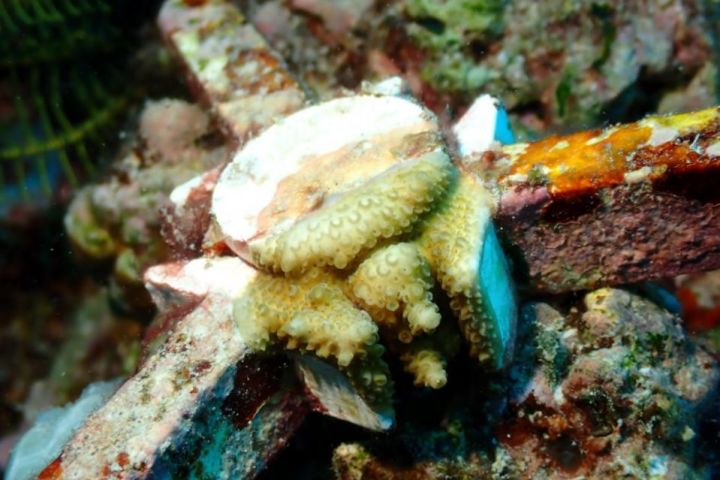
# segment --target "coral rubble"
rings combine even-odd
[[[720,376],[717,363],[683,332],[680,319],[644,298],[619,289],[601,289],[588,293],[581,304],[557,309],[545,303],[529,303],[523,306],[517,354],[508,378],[492,380],[487,402],[478,404],[468,388],[455,393],[454,403],[439,414],[438,425],[428,429],[426,420],[415,419],[404,424],[389,438],[341,444],[334,450],[333,465],[339,480],[392,478],[409,479],[473,478],[490,479],[542,478],[552,479],[587,478],[708,478],[709,472],[698,458],[696,439],[702,414],[709,410]],[[491,435],[483,431],[479,419],[491,419],[495,424]],[[510,402],[507,411],[497,413],[504,394]]]
[[[319,99],[332,98],[341,88],[357,88],[362,82],[399,74],[408,80],[414,94],[440,116],[456,117],[478,94],[489,93],[504,99],[521,138],[537,138],[539,132],[594,127],[603,123],[634,120],[659,109],[663,113],[698,110],[717,102],[718,88],[714,50],[718,9],[703,0],[622,2],[505,0],[397,0],[375,3],[359,18],[356,12],[366,7],[366,2],[272,1],[242,0],[248,14],[275,49],[282,53],[298,76]],[[689,82],[693,85],[686,96],[682,94]],[[338,28],[339,23],[353,27]]]
[[[161,211],[169,204],[168,195],[177,186],[206,169],[223,161],[226,148],[223,144],[203,144],[202,139],[212,137],[213,132],[208,115],[198,106],[179,100],[166,99],[147,103],[139,119],[139,138],[134,142],[138,147],[131,150],[114,166],[115,173],[106,181],[83,188],[74,198],[65,217],[65,227],[72,243],[79,253],[96,261],[112,261],[114,270],[113,290],[115,298],[129,309],[147,308],[149,301],[142,284],[142,274],[147,267],[168,259],[168,249],[161,237]]]
[[[169,446],[171,437],[191,430],[193,414],[201,407],[197,399],[203,397],[208,402],[225,397],[230,387],[237,362],[250,351],[242,336],[233,334],[235,328],[231,312],[232,299],[245,290],[257,273],[236,258],[219,258],[212,261],[201,259],[182,266],[172,264],[151,269],[147,278],[157,299],[156,303],[163,311],[182,306],[187,313],[177,324],[158,352],[147,359],[133,377],[122,385],[106,404],[90,417],[65,447],[55,468],[63,472],[62,478],[73,479],[100,478],[107,469],[135,478],[146,474],[157,459],[157,454]],[[225,278],[234,278],[230,286]]]
[[[702,12],[702,2],[686,1],[669,4],[663,1],[625,2],[604,2],[522,1],[502,2],[489,0],[471,1],[424,2],[411,0],[402,2],[412,21],[408,26],[411,40],[427,53],[420,72],[423,79],[442,92],[466,95],[481,89],[503,98],[511,110],[517,109],[522,123],[531,126],[539,120],[547,125],[588,125],[604,114],[617,114],[643,98],[641,86],[646,79],[660,76],[681,66],[684,75],[691,75],[712,60],[709,53],[711,39]],[[540,104],[536,110],[525,113],[523,107],[535,102]],[[464,7],[466,14],[449,16],[445,13]],[[433,5],[422,9],[414,8],[416,4]]]
[[[74,433],[84,422],[89,415],[103,405],[120,384],[121,380],[95,383],[88,386],[77,401],[68,406],[52,408],[44,412],[16,446],[13,453],[13,461],[8,466],[6,474],[8,478],[18,480],[28,480],[34,478],[50,463],[59,455],[65,444]]]
[[[682,314],[687,328],[698,342],[706,346],[716,357],[720,359],[720,269],[707,272],[680,276],[675,279],[677,290],[676,294],[682,306]]]
[[[585,295],[583,313],[575,309],[564,315],[546,304],[530,304],[523,309],[527,326],[523,358],[534,359],[536,365],[528,369],[519,363],[511,409],[512,417],[499,428],[500,445],[493,468],[502,478],[512,478],[516,475],[541,476],[551,478],[631,476],[637,478],[701,478],[704,474],[693,465],[693,439],[696,434],[699,415],[716,387],[720,372],[710,355],[688,339],[676,317],[647,300],[622,290],[601,289]]]
[[[224,0],[212,0],[188,6],[182,2],[165,2],[161,10],[158,22],[167,42],[181,64],[185,66],[190,85],[199,90],[199,95],[207,100],[227,135],[237,141],[243,141],[253,134],[272,124],[279,118],[301,107],[306,97],[297,83],[287,72],[282,61],[268,46],[264,39],[232,3]]]

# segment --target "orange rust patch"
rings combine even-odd
[[[537,173],[547,179],[549,193],[556,194],[587,191],[622,182],[626,169],[627,159],[639,146],[648,141],[652,133],[652,129],[634,124],[614,131],[604,139],[591,144],[587,143],[603,134],[600,130],[588,131],[564,137],[554,136],[528,145],[526,150],[515,161],[506,175],[524,175],[530,177],[531,182],[535,170],[544,167],[549,170]]]
[[[129,456],[126,452],[122,452],[118,454],[116,458],[117,462],[121,467],[125,467],[129,462]]]
[[[667,117],[654,117],[634,123],[605,130],[593,130],[565,136],[555,136],[524,146],[510,146],[500,154],[499,173],[498,180],[502,183],[519,183],[544,184],[553,196],[573,196],[624,182],[626,174],[644,167],[650,167],[647,173],[652,180],[666,172],[696,171],[709,165],[718,163],[718,158],[704,154],[703,149],[713,140],[717,139],[720,122],[717,108],[704,111]],[[654,137],[660,133],[667,136],[667,141],[653,145]],[[509,161],[507,167],[502,166],[503,161]]]
[[[58,480],[62,478],[63,471],[61,461],[61,457],[58,457],[41,472],[38,477],[38,480]]]
[[[241,89],[245,89],[249,92],[258,92],[262,91],[266,94],[282,90],[294,88],[298,88],[297,84],[289,75],[285,74],[279,61],[274,55],[264,48],[257,48],[251,50],[239,52],[237,56],[230,61],[225,67],[226,73],[232,84],[232,89],[227,94],[231,96],[234,95],[234,90]],[[249,76],[239,74],[235,69],[252,63],[256,63],[256,71],[255,75]]]

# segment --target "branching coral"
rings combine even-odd
[[[417,385],[440,389],[447,382],[446,361],[457,353],[457,330],[449,319],[442,322],[440,310],[432,298],[436,279],[451,298],[462,332],[471,345],[471,353],[492,368],[505,367],[514,327],[515,313],[508,267],[489,221],[494,203],[489,193],[466,173],[458,170],[444,149],[437,122],[429,112],[408,98],[366,94],[334,100],[291,114],[242,147],[222,173],[213,189],[211,210],[213,245],[224,244],[259,271],[255,281],[235,303],[233,315],[238,333],[255,351],[277,346],[315,355],[337,366],[373,406],[388,407],[392,398],[392,381],[384,358],[385,346],[398,357]]]
[[[323,358],[333,357],[341,367],[349,365],[355,355],[377,341],[377,328],[367,313],[355,307],[343,293],[341,281],[336,275],[320,270],[314,270],[300,277],[290,277],[271,275],[260,275],[248,294],[239,299],[235,306],[235,317],[243,336],[247,336],[249,341],[262,349],[274,335],[289,348],[310,351]]]
[[[392,407],[394,387],[388,366],[382,357],[385,351],[384,347],[379,344],[372,344],[367,347],[363,356],[359,357],[352,362],[347,368],[343,369],[357,390],[362,393],[368,402],[374,407],[380,410],[385,410]]]
[[[469,175],[462,175],[444,203],[429,217],[417,242],[424,254],[428,258],[434,274],[451,298],[451,306],[458,317],[463,334],[471,347],[471,354],[483,362],[501,366],[507,360],[509,341],[513,336],[512,323],[506,320],[515,316],[515,307],[507,266],[501,252],[491,219],[494,202],[489,193]]]
[[[254,245],[251,250],[254,258],[260,264],[285,272],[302,271],[313,266],[331,265],[343,270],[362,251],[375,246],[379,240],[395,237],[409,230],[422,214],[428,211],[436,199],[441,196],[450,178],[452,167],[449,159],[445,153],[437,151],[428,154],[415,161],[399,165],[347,193],[326,207],[309,215],[284,232]]]
[[[414,375],[416,385],[424,386],[428,386],[435,389],[443,387],[447,381],[447,374],[445,370],[445,360],[440,353],[432,349],[421,349],[403,354],[401,358],[405,365],[406,370]]]
[[[253,348],[264,351],[273,341],[282,343],[286,348],[315,353],[319,357],[332,361],[347,374],[353,384],[366,398],[370,403],[383,408],[391,404],[392,384],[387,366],[382,358],[385,349],[378,343],[378,329],[368,314],[354,305],[344,293],[344,282],[337,274],[315,268],[301,277],[289,277],[268,274],[260,275],[245,294],[236,301],[233,308],[235,321],[240,333]]]
[[[349,282],[353,297],[380,323],[397,331],[398,340],[407,343],[419,332],[431,332],[439,325],[441,317],[438,308],[432,301],[431,289],[433,284],[428,263],[421,255],[416,245],[409,243],[397,243],[377,250],[365,260],[351,276]],[[407,326],[399,324],[397,317],[399,313],[407,322]]]
[[[415,103],[402,98],[362,95],[333,101],[295,113],[247,144],[220,177],[213,195],[212,213],[217,230],[223,233],[226,244],[262,271],[248,293],[236,301],[234,315],[240,333],[258,350],[276,343],[333,361],[372,402],[389,399],[392,391],[379,340],[380,336],[419,385],[440,389],[447,381],[446,360],[457,353],[457,334],[447,320],[438,332],[442,317],[432,295],[435,278],[447,293],[472,354],[493,369],[505,366],[513,336],[515,309],[509,272],[490,220],[495,200],[470,174],[458,171],[443,148],[434,119]],[[324,129],[331,126],[339,135],[329,138]]]
[[[460,336],[453,324],[446,320],[431,334],[416,337],[411,343],[396,345],[396,349],[405,370],[413,376],[415,385],[428,387],[436,389],[442,388],[447,382],[446,364],[448,359],[456,355],[460,346]]]

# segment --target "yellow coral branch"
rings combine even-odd
[[[382,239],[392,238],[409,231],[422,216],[432,208],[434,202],[442,196],[455,170],[447,155],[440,150],[425,155],[416,161],[398,165],[353,191],[348,192],[335,202],[301,220],[283,233],[253,245],[252,254],[255,261],[276,271],[291,272],[302,272],[314,266],[331,265],[339,269],[345,269],[364,250],[372,248]]]
[[[470,353],[484,363],[502,367],[507,357],[507,343],[502,339],[510,338],[514,312],[513,292],[508,290],[510,283],[508,267],[503,259],[491,221],[495,204],[489,192],[470,175],[462,175],[445,202],[425,223],[417,242],[418,246],[430,263],[433,273],[451,299],[451,307],[457,316],[462,333],[470,345]],[[489,270],[483,273],[484,267]]]
[[[242,335],[261,349],[273,336],[284,342],[288,348],[310,351],[323,358],[334,357],[339,366],[348,366],[356,355],[363,352],[368,346],[377,342],[377,327],[367,313],[355,307],[343,292],[342,282],[337,276],[322,270],[313,270],[299,278],[260,274],[248,293],[235,303],[234,316]]]
[[[419,333],[432,331],[440,324],[440,314],[437,306],[433,303],[431,290],[433,283],[429,265],[420,253],[417,246],[411,243],[396,243],[379,249],[362,262],[349,279],[349,284],[353,297],[380,322],[398,331],[399,339],[406,342]],[[387,319],[393,319],[395,312],[401,312],[407,323],[409,330],[398,325],[387,325]]]

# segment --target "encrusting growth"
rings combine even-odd
[[[285,231],[264,241],[255,243],[251,248],[252,256],[258,264],[287,273],[303,271],[314,266],[330,265],[343,270],[363,251],[374,247],[379,240],[395,237],[410,230],[422,214],[430,210],[434,202],[441,197],[451,177],[452,165],[447,155],[441,151],[433,151],[415,161],[399,164],[362,185],[344,194],[338,200],[326,199],[322,209],[311,213]]]

